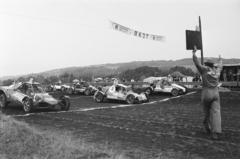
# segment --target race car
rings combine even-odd
[[[28,81],[30,82],[27,82],[19,83],[15,85],[10,87],[8,86],[0,87],[0,109],[2,109],[7,108],[9,103],[17,103],[23,106],[23,109],[25,113],[29,113],[33,111],[35,109],[40,107],[53,108],[59,107],[61,111],[65,111],[69,110],[70,106],[70,98],[67,96],[61,96],[58,100],[53,98],[52,96],[45,92],[41,84],[36,82]]]
[[[187,94],[188,92],[188,88],[185,86],[174,83],[168,81],[167,78],[163,78],[159,80],[154,80],[154,81],[150,83],[150,85],[145,88],[145,92],[150,95],[151,94],[155,92],[171,93],[174,96],[178,96],[180,94]]]
[[[74,94],[83,93],[86,95],[93,95],[97,90],[97,88],[96,88],[90,84],[89,84],[85,81],[80,81],[82,82],[74,83],[72,84],[68,90],[69,95],[70,94]]]
[[[69,89],[70,87],[70,86],[66,84],[62,84],[61,82],[57,82],[53,83],[53,85],[49,85],[48,88],[48,90],[53,91],[65,91]]]
[[[107,86],[105,87],[99,88],[99,90],[95,92],[94,97],[97,103],[98,101],[99,103],[104,101],[104,99],[108,99],[115,100],[125,101],[129,104],[138,103],[149,102],[149,98],[148,94],[144,93],[138,94],[133,92],[131,86],[127,86],[122,84],[115,84],[111,86]]]

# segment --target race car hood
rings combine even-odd
[[[175,83],[172,83],[171,85],[176,88],[184,90],[182,91],[184,92],[187,90],[185,88]]]
[[[52,97],[52,96],[47,93],[38,93],[34,95],[34,102],[45,102],[51,105],[55,105],[58,104],[58,101]]]

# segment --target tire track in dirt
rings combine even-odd
[[[161,120],[153,120],[152,118],[148,118],[140,119],[130,118],[127,116],[125,116],[121,115],[121,117],[117,116],[118,117],[114,116],[101,115],[87,112],[88,113],[80,112],[75,112],[76,114],[80,114],[87,115],[95,117],[108,118],[116,120],[121,120],[132,121],[148,123],[149,125],[149,123],[156,124],[167,124],[165,125],[169,124],[175,126],[184,126],[184,128],[190,127],[193,128],[197,128],[201,130],[202,130],[202,126],[196,126],[196,124],[192,125],[186,124],[186,121],[185,123],[181,122],[172,122]],[[225,128],[221,130],[226,131],[228,131],[235,132],[240,134],[240,130],[230,129],[232,128],[226,127]]]
[[[154,134],[158,136],[164,135],[165,136],[172,136],[176,137],[189,139],[192,140],[197,140],[206,142],[210,144],[214,144],[214,143],[219,144],[226,144],[226,141],[219,141],[217,140],[215,141],[204,138],[199,137],[195,137],[183,135],[171,133],[167,132],[167,133],[156,131],[146,130],[142,129],[138,129],[130,127],[125,127],[112,124],[107,124],[95,121],[87,120],[79,120],[79,118],[74,118],[72,115],[71,118],[67,117],[62,117],[52,116],[45,114],[40,114],[49,118],[66,121],[68,121],[72,123],[83,123],[101,126],[104,127],[112,128],[117,129],[129,131],[130,130],[136,132],[147,133]],[[236,143],[228,142],[228,144],[236,146],[239,146],[238,143]],[[212,145],[208,145],[210,146]]]

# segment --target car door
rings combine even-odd
[[[108,90],[106,94],[107,94],[107,98],[112,99],[118,99],[118,92],[116,92],[116,87],[115,86],[111,86]]]
[[[172,84],[166,83],[165,82],[163,92],[171,92],[173,87],[170,85]]]
[[[125,89],[123,87],[119,87],[118,91],[117,92],[117,98],[120,100],[124,100],[126,95],[124,93]]]
[[[158,92],[162,92],[164,87],[163,88],[164,84],[163,86],[162,81],[158,81],[156,84],[156,86],[154,90],[154,91]]]

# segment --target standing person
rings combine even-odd
[[[225,83],[227,80],[227,70],[225,68],[223,71],[223,79]]]
[[[206,65],[201,65],[199,62],[195,53],[197,51],[197,47],[195,46],[194,45],[193,56],[193,60],[195,64],[202,77],[202,100],[203,106],[204,118],[203,123],[205,131],[206,131],[211,134],[211,139],[215,140],[219,139],[219,136],[222,130],[221,129],[221,121],[220,102],[220,98],[218,90],[218,84],[220,75],[222,68],[222,60],[219,54],[219,65],[218,69],[214,68],[214,63],[212,59],[208,59],[203,63]]]
[[[238,85],[240,77],[240,66],[238,66],[237,69],[237,85]]]

